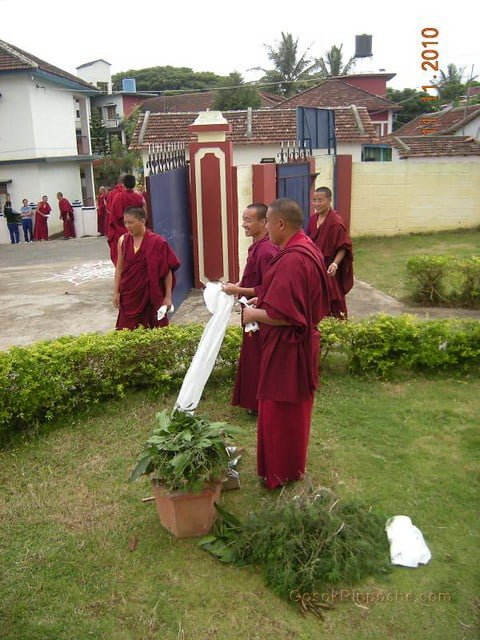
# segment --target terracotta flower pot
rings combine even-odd
[[[177,538],[194,537],[206,535],[211,530],[217,514],[214,503],[219,501],[221,490],[221,482],[207,486],[204,490],[198,493],[171,492],[166,489],[156,480],[152,480],[152,485],[157,511],[162,525]]]

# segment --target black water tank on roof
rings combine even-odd
[[[372,56],[372,36],[365,34],[355,36],[355,58],[361,58],[368,57]]]

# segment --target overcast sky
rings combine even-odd
[[[434,71],[421,71],[422,29],[430,26],[439,29],[438,44],[430,48],[438,51],[440,68],[446,70],[448,62],[466,67],[467,75],[480,73],[480,28],[471,3],[461,0],[451,3],[436,2],[368,1],[350,3],[313,0],[287,2],[280,0],[243,0],[227,2],[220,0],[141,0],[134,2],[90,0],[1,0],[0,38],[72,73],[81,64],[101,58],[111,63],[112,74],[132,69],[166,65],[191,67],[196,71],[212,71],[223,76],[236,69],[251,81],[260,75],[247,70],[255,66],[270,67],[263,44],[275,44],[283,30],[298,37],[302,52],[311,45],[310,53],[318,58],[334,44],[341,45],[347,58],[354,54],[355,35],[366,33],[373,36],[373,58],[363,61],[359,70],[384,71],[398,74],[389,84],[392,88],[417,88],[430,83]]]

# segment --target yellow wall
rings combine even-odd
[[[334,165],[334,155],[324,155],[322,156],[315,156],[315,170],[319,175],[316,177],[315,188],[325,186],[329,188],[333,191]]]
[[[351,235],[391,235],[425,231],[430,231],[472,227],[480,225],[480,163],[474,162],[414,162],[410,164],[409,160],[389,163],[353,163],[352,178]]]

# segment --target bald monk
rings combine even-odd
[[[74,212],[73,208],[71,204],[67,198],[63,196],[62,192],[57,192],[57,198],[59,202],[60,217],[63,222],[63,227],[64,239],[76,238],[74,223]]]
[[[146,228],[146,214],[142,207],[130,207],[125,210],[124,218],[126,233],[118,239],[118,258],[115,270],[113,304],[119,311],[115,329],[134,329],[138,327],[153,328],[168,325],[166,313],[162,320],[157,320],[157,310],[165,304],[168,308],[172,306],[172,294],[175,284],[174,272],[179,268],[180,262],[168,243],[162,236],[152,232]]]
[[[267,206],[262,203],[249,204],[242,216],[243,221],[242,225],[246,236],[254,239],[248,250],[248,255],[242,279],[237,284],[227,283],[222,288],[226,293],[251,298],[258,294],[258,289],[262,282],[265,271],[269,262],[279,251],[278,247],[271,243],[266,228],[266,218]],[[258,414],[257,392],[261,353],[261,341],[259,332],[247,334],[243,332],[243,338],[233,394],[232,404],[243,407],[251,414]]]
[[[145,201],[142,195],[133,190],[137,181],[133,175],[128,174],[123,177],[123,189],[117,188],[117,193],[109,200],[107,195],[107,206],[110,206],[109,211],[107,233],[107,238],[110,249],[110,253],[113,264],[116,265],[117,259],[117,248],[119,238],[126,232],[126,228],[124,224],[124,211],[129,207],[139,207],[145,209]]]
[[[347,309],[345,296],[353,287],[353,263],[352,243],[344,222],[340,215],[331,208],[332,193],[328,187],[321,187],[315,190],[313,198],[314,213],[310,218],[306,233],[318,247],[323,254],[329,278],[331,307],[329,315],[343,319],[347,319]]]
[[[316,324],[329,313],[328,282],[323,258],[318,249],[303,232],[303,213],[298,203],[288,198],[281,198],[271,203],[268,209],[266,225],[270,240],[281,249],[268,265],[256,302],[256,308],[245,308],[244,323],[258,321],[263,343],[258,387],[257,460],[257,472],[270,490],[290,481],[296,481],[304,474],[310,428],[314,392],[318,384],[318,357],[320,345],[320,335]]]

